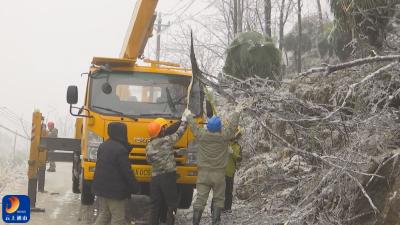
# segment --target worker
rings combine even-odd
[[[226,173],[225,180],[226,184],[225,195],[225,199],[224,210],[226,211],[231,210],[232,204],[233,196],[234,178],[237,167],[238,169],[238,165],[241,161],[242,157],[241,151],[241,147],[238,142],[238,141],[241,136],[241,132],[238,130],[235,135],[235,137],[232,141],[231,145],[230,146],[230,151],[231,151],[228,159],[228,163],[226,169]]]
[[[196,186],[197,192],[197,197],[193,206],[193,225],[199,225],[203,211],[206,205],[210,190],[213,190],[213,198],[214,202],[212,214],[212,224],[216,225],[220,224],[220,217],[223,207],[224,209],[225,193],[225,172],[228,160],[228,151],[229,143],[233,138],[237,129],[240,113],[243,107],[242,104],[238,104],[228,126],[223,128],[220,117],[214,116],[209,119],[205,129],[199,127],[196,123],[190,111],[185,109],[183,116],[186,116],[189,126],[192,131],[194,136],[198,143],[197,161],[198,173]]]
[[[47,137],[48,135],[47,127],[46,124],[42,123],[41,126],[42,130],[41,128],[41,136],[43,137]]]
[[[55,128],[54,122],[50,121],[47,124],[48,129],[47,136],[50,138],[57,138],[58,136],[58,130],[59,129]],[[55,172],[56,170],[56,165],[54,161],[49,160],[49,167],[47,171],[50,172]],[[52,149],[51,151],[53,151]]]
[[[150,185],[150,194],[151,208],[149,222],[150,225],[157,225],[160,223],[161,211],[163,205],[166,204],[167,208],[167,216],[166,221],[168,225],[174,224],[176,211],[178,207],[178,194],[176,182],[177,177],[176,168],[176,162],[174,154],[174,146],[182,136],[186,128],[186,117],[182,117],[179,127],[176,132],[169,134],[167,130],[168,121],[162,118],[158,118],[156,119],[148,125],[148,132],[151,139],[146,148],[146,157],[148,162],[152,164],[152,177]]]
[[[241,137],[241,131],[238,129],[233,140],[232,141],[229,148],[229,154],[228,161],[226,169],[225,182],[226,183],[225,190],[225,195],[224,210],[222,211],[231,211],[232,206],[233,196],[234,178],[236,170],[239,166],[240,161],[241,162],[242,158],[242,154],[241,147],[238,142],[238,141]],[[213,207],[214,203],[212,200],[211,207],[211,211],[213,211]]]
[[[139,185],[135,178],[134,174],[131,169],[129,158],[129,153],[130,147],[127,140],[127,129],[126,124],[118,122],[113,122],[108,125],[108,133],[109,139],[101,144],[98,149],[96,166],[92,186],[94,194],[97,195],[99,202],[99,214],[95,222],[95,225],[108,225],[111,221],[111,225],[124,225],[128,224],[125,218],[125,206],[131,195],[137,193],[139,190]]]

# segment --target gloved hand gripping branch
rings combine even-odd
[[[187,121],[187,117],[191,115],[192,113],[189,109],[185,109],[185,110],[182,115],[181,121],[186,122]]]

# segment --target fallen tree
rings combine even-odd
[[[235,105],[238,101],[246,102],[247,107],[244,112],[245,134],[242,141],[250,163],[238,172],[238,196],[243,199],[260,201],[261,212],[279,215],[279,222],[290,224],[399,224],[400,191],[399,136],[400,76],[399,55],[371,57],[333,66],[327,66],[307,72],[295,79],[285,82],[269,80],[255,77],[242,81],[227,75],[218,77],[204,73],[198,68],[192,46],[191,57],[193,75],[204,84],[212,88],[223,100]],[[223,104],[224,111],[229,111],[229,104]],[[331,76],[322,76],[316,72],[324,72]],[[381,65],[390,60],[389,64]]]

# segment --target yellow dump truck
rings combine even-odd
[[[138,0],[126,37],[121,54],[119,58],[110,58],[94,57],[88,73],[86,89],[83,96],[84,102],[82,107],[72,106],[78,103],[78,87],[69,85],[67,92],[67,101],[70,106],[71,115],[84,119],[77,121],[78,136],[81,140],[81,151],[75,152],[73,159],[73,191],[81,194],[81,202],[86,205],[93,204],[94,200],[91,187],[96,165],[97,151],[100,144],[107,139],[107,127],[110,122],[118,121],[126,124],[128,128],[128,141],[133,146],[129,155],[132,171],[141,185],[141,194],[149,194],[149,182],[151,178],[151,166],[146,161],[145,147],[149,140],[147,132],[147,124],[156,118],[161,117],[166,119],[172,124],[179,120],[187,105],[188,89],[192,79],[191,71],[180,67],[176,64],[149,60],[144,60],[148,65],[142,66],[137,64],[137,59],[142,56],[143,50],[151,33],[155,18],[154,12],[157,4],[157,0]],[[189,129],[176,145],[177,178],[180,200],[180,208],[189,208],[191,204],[193,191],[196,182],[197,172],[195,157],[195,143]],[[200,84],[195,82],[191,88],[190,95],[189,109],[195,114],[198,122],[201,124],[206,113],[204,93]]]

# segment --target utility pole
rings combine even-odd
[[[170,22],[169,22],[166,24],[162,24],[162,18],[161,13],[158,13],[158,17],[156,31],[156,37],[157,35],[156,41],[157,39],[156,48],[156,60],[159,61],[160,61],[161,55],[161,36],[162,32],[164,32],[170,26]]]
[[[157,38],[156,55],[156,60],[159,61],[160,61],[161,42],[161,35],[160,35],[162,27],[162,17],[160,12],[158,15],[157,32]]]

